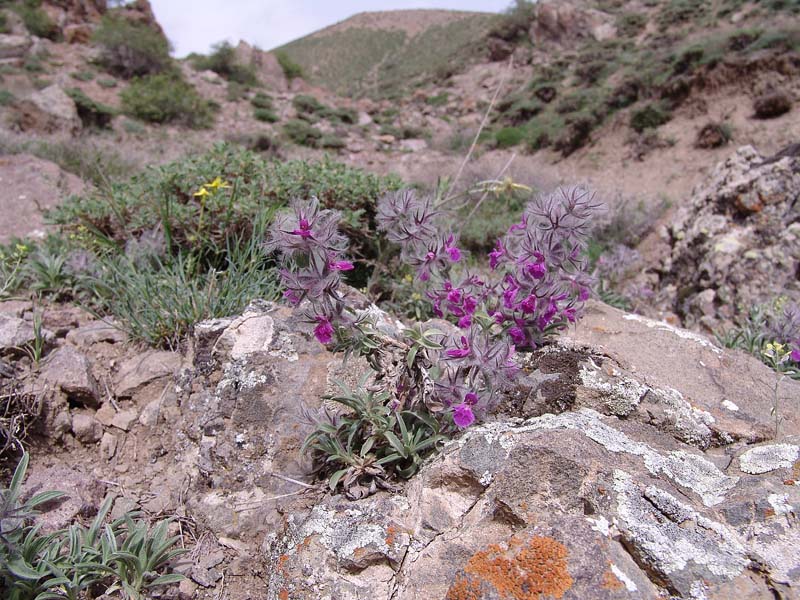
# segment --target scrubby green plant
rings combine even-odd
[[[450,94],[445,91],[433,96],[426,97],[426,104],[436,107],[440,107],[446,105],[449,100]]]
[[[144,24],[134,22],[110,13],[103,17],[100,26],[96,28],[91,39],[100,49],[99,63],[113,75],[125,78],[139,77],[163,72],[173,66],[169,53],[169,42],[160,32]]]
[[[329,108],[323,104],[314,96],[302,94],[298,94],[293,98],[292,103],[293,106],[301,118],[305,115],[322,116]]]
[[[709,7],[708,3],[703,0],[668,0],[661,5],[656,17],[656,21],[661,29],[663,30],[673,26],[691,22],[697,23],[707,14]]]
[[[502,15],[498,19],[491,30],[490,35],[507,41],[514,42],[524,39],[527,39],[531,24],[535,18],[535,2],[528,0],[514,0]]]
[[[6,13],[2,10],[0,10],[0,34],[5,34],[10,33],[11,29],[10,25],[9,25]]]
[[[654,103],[650,103],[632,112],[630,119],[630,125],[636,132],[641,133],[646,129],[659,127],[671,119],[671,115],[663,105]]]
[[[109,128],[112,120],[116,114],[115,110],[92,99],[79,89],[75,88],[71,88],[65,91],[75,103],[78,115],[84,127],[102,129]]]
[[[638,35],[644,28],[647,22],[647,17],[641,13],[622,13],[616,19],[616,26],[620,35],[628,37],[633,37]]]
[[[323,135],[320,130],[302,119],[293,119],[286,122],[283,127],[284,132],[290,140],[297,144],[312,147],[316,147]]]
[[[497,131],[495,135],[495,141],[498,148],[507,148],[515,146],[522,142],[525,136],[525,132],[522,128],[516,127],[506,127]]]
[[[17,100],[13,93],[8,90],[2,89],[4,90],[0,90],[0,106],[8,106],[12,104]]]
[[[265,109],[273,109],[274,105],[273,98],[269,95],[263,92],[259,91],[250,99],[250,101],[254,108]]]
[[[320,139],[318,144],[320,148],[336,150],[346,148],[346,143],[343,139],[338,136],[334,134],[324,134]]]
[[[227,40],[213,45],[211,54],[207,56],[195,56],[192,60],[193,67],[198,70],[210,70],[217,73],[225,79],[246,86],[256,86],[259,82],[255,70],[252,66],[241,64],[237,58],[235,48]]]
[[[57,24],[53,22],[41,6],[41,0],[24,0],[14,4],[13,8],[21,18],[28,32],[35,36],[56,40],[60,37],[60,30]]]
[[[271,109],[267,108],[255,108],[253,111],[253,115],[255,119],[265,122],[272,123],[278,122],[280,119],[278,115]]]
[[[213,112],[209,103],[200,96],[194,87],[175,74],[165,73],[134,79],[131,85],[121,93],[122,108],[129,115],[147,122],[162,123],[176,123],[195,128],[202,128],[212,126]]]
[[[295,79],[301,79],[305,77],[302,67],[297,63],[293,61],[285,51],[277,51],[275,54],[277,60],[285,76],[290,82]]]
[[[144,592],[158,586],[180,582],[184,578],[177,574],[158,575],[166,568],[168,562],[187,551],[174,547],[180,538],[168,536],[169,520],[160,521],[152,530],[136,513],[127,513],[117,520],[106,522],[114,497],[109,495],[88,528],[77,523],[51,534],[44,534],[35,522],[39,507],[65,496],[62,492],[48,491],[37,494],[25,502],[21,502],[21,486],[29,463],[29,454],[23,454],[8,488],[0,489],[0,589],[9,600],[79,599],[85,597],[90,588],[103,588],[110,594],[120,589],[125,600],[142,600]]]
[[[93,80],[95,76],[95,72],[85,70],[83,71],[79,71],[71,73],[71,77],[75,79],[80,81],[87,82]]]
[[[97,83],[100,87],[104,88],[109,89],[117,87],[117,82],[114,78],[103,77],[98,79],[97,78]]]
[[[235,81],[229,81],[227,86],[226,95],[226,99],[230,102],[236,102],[245,98],[246,98],[248,89],[247,86],[244,85]]]

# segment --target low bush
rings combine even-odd
[[[304,73],[302,67],[297,63],[293,61],[285,51],[277,51],[275,54],[277,60],[285,76],[290,82],[295,79],[300,78],[300,79],[304,78]]]
[[[662,105],[656,104],[648,104],[632,112],[630,119],[630,125],[636,132],[641,133],[646,129],[659,127],[671,119],[671,115]]]
[[[274,123],[280,120],[278,115],[272,110],[268,108],[255,108],[253,112],[254,118],[260,121],[271,123]]]
[[[436,107],[440,107],[446,105],[449,100],[450,96],[448,92],[442,92],[436,95],[427,97],[425,101],[428,105]]]
[[[8,22],[7,16],[4,10],[0,10],[0,34],[6,34],[11,32],[11,28]]]
[[[320,139],[318,144],[320,148],[336,150],[346,148],[346,142],[341,138],[333,134],[324,134]]]
[[[656,21],[661,29],[664,30],[670,27],[687,23],[698,23],[707,14],[709,7],[708,3],[703,0],[669,0],[662,3],[656,17]]]
[[[4,90],[0,90],[0,106],[8,106],[13,104],[17,100],[13,93],[8,90],[2,89]]]
[[[121,93],[122,109],[129,115],[147,122],[162,123],[176,123],[195,128],[209,127],[213,119],[213,113],[210,104],[200,96],[193,86],[174,74],[165,73],[134,79],[130,86]]]
[[[254,86],[260,84],[253,66],[241,64],[238,60],[235,49],[227,42],[221,42],[213,46],[211,55],[205,56],[196,55],[192,60],[193,67],[198,70],[212,70],[227,80],[246,86]]]
[[[495,137],[495,141],[498,148],[507,148],[515,146],[522,142],[525,136],[525,132],[522,128],[516,127],[505,127],[496,132]]]
[[[143,24],[130,21],[112,14],[107,14],[93,33],[92,42],[100,48],[99,63],[113,75],[125,78],[140,77],[146,75],[160,73],[167,70],[172,66],[167,39],[159,32]]]
[[[79,71],[71,73],[71,77],[77,80],[86,82],[94,79],[95,75],[92,71]]]
[[[299,145],[312,147],[316,147],[323,134],[320,130],[302,119],[293,119],[286,122],[283,127],[284,132],[291,141]]]
[[[646,25],[647,21],[646,15],[639,13],[623,13],[617,17],[616,22],[617,31],[621,35],[627,37],[635,37],[643,30]]]
[[[57,24],[53,22],[41,6],[41,0],[24,0],[13,5],[14,11],[15,9],[29,33],[35,36],[55,40],[60,39],[60,29]]]
[[[492,28],[490,35],[507,41],[512,42],[528,39],[531,24],[535,18],[535,2],[528,0],[515,0],[508,9],[498,18],[497,22]]]
[[[100,129],[109,128],[116,111],[112,108],[97,102],[89,97],[83,92],[76,88],[71,88],[65,91],[75,103],[79,117],[84,127]]]
[[[252,97],[250,101],[252,105],[256,108],[263,109],[273,109],[274,105],[272,97],[267,94],[259,91]]]

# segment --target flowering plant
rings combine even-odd
[[[365,357],[374,371],[368,397],[355,392],[331,398],[357,414],[356,420],[329,415],[317,421],[318,427],[306,443],[343,467],[332,480],[332,488],[342,481],[347,489],[366,489],[362,480],[385,481],[385,466],[397,462],[396,472],[408,477],[420,462],[407,447],[403,453],[395,440],[408,433],[408,423],[417,423],[421,434],[441,438],[488,416],[502,391],[509,389],[518,370],[515,360],[516,351],[538,348],[550,334],[576,320],[592,286],[583,254],[589,222],[597,206],[591,193],[583,188],[570,188],[534,199],[489,255],[489,277],[481,277],[463,268],[455,271],[464,256],[455,233],[444,230],[442,213],[434,209],[431,201],[407,190],[388,194],[379,200],[376,220],[386,239],[400,247],[400,261],[412,267],[437,317],[452,321],[450,334],[423,324],[391,334],[379,327],[375,311],[355,311],[348,307],[341,289],[342,273],[354,267],[344,256],[346,241],[337,230],[339,215],[335,211],[320,209],[318,202],[295,203],[290,211],[276,217],[267,247],[281,252],[286,301],[298,308],[320,343]],[[382,427],[366,417],[380,397]],[[365,443],[354,449],[354,439]],[[395,453],[380,448],[397,448]]]

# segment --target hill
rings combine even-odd
[[[497,19],[497,14],[439,10],[401,10],[395,11],[360,13],[346,20],[280,47],[276,51],[285,53],[303,68],[312,83],[322,85],[339,94],[353,96],[369,94],[385,97],[395,95],[416,85],[446,78],[456,72],[472,57],[477,56],[480,45]]]

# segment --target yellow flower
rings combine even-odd
[[[193,194],[194,197],[197,197],[204,198],[212,193],[204,186],[202,186],[198,191]]]
[[[221,188],[229,188],[231,187],[229,183],[224,181],[218,176],[211,182],[205,185],[205,187],[211,188],[214,192]]]

